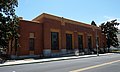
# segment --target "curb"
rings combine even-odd
[[[48,61],[38,61],[39,62],[19,63],[19,64],[8,64],[8,65],[0,65],[0,67],[5,67],[5,66],[15,66],[15,65],[34,64],[34,63],[44,63],[44,62],[61,61],[61,60],[71,60],[71,59],[79,59],[79,58],[91,58],[91,57],[98,57],[98,56],[87,56],[87,57],[79,57],[79,56],[77,56],[73,58],[66,58],[65,59],[63,58],[63,59],[61,58],[61,59],[56,59],[56,60],[48,60]],[[100,56],[106,56],[106,55],[109,55],[109,54],[106,54],[106,55],[100,55]],[[110,54],[111,55],[111,54]]]

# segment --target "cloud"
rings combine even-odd
[[[107,16],[104,16],[104,18],[106,21],[110,21],[116,19],[117,19],[117,22],[120,22],[120,18]]]
[[[117,22],[120,23],[120,18],[107,16],[102,17],[104,18],[106,22],[109,21],[116,19],[117,19]],[[116,26],[119,28],[117,29],[120,29],[120,25]]]

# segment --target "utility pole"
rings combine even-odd
[[[97,52],[97,56],[99,56],[99,51],[98,46],[99,48],[98,44],[97,33],[97,28],[96,31],[96,44]]]
[[[93,30],[95,33],[96,47],[97,55],[98,57],[99,55],[99,51],[98,46],[99,48],[98,44],[97,33],[97,28],[93,26]]]

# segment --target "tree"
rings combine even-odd
[[[18,41],[19,35],[18,30],[19,26],[18,22],[19,22],[18,18],[15,14],[15,7],[18,7],[18,1],[16,0],[0,0],[0,48],[7,49],[7,51],[11,52],[14,47],[16,49],[14,49],[16,52],[18,45]]]
[[[92,20],[91,25],[96,26],[97,26],[95,22],[93,21]]]
[[[102,23],[101,26],[102,34],[103,32],[106,36],[107,43],[108,51],[109,53],[110,46],[116,47],[120,44],[118,44],[118,39],[116,34],[118,33],[118,28],[114,27],[118,25],[119,25],[119,24],[116,19],[115,20],[109,21],[105,22],[107,23]]]

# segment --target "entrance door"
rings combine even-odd
[[[66,49],[68,50],[72,50],[72,34],[66,34]]]
[[[92,50],[92,41],[91,36],[88,36],[88,48],[91,52]]]
[[[59,36],[58,32],[51,32],[51,49],[54,50],[59,50]]]
[[[78,46],[79,52],[83,52],[83,36],[82,35],[78,35]]]
[[[29,53],[30,55],[34,55],[34,38],[29,38]]]

